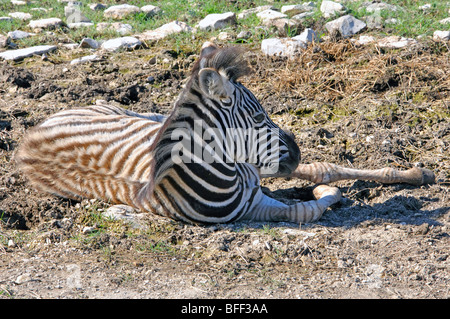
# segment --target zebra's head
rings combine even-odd
[[[262,177],[275,176],[287,176],[297,167],[300,159],[300,151],[294,140],[293,135],[284,131],[271,120],[267,113],[252,93],[238,81],[239,77],[249,74],[251,70],[247,63],[243,58],[243,50],[235,47],[220,49],[208,42],[203,45],[200,57],[193,69],[191,77],[181,98],[189,96],[195,100],[192,104],[203,106],[202,112],[204,120],[218,129],[219,133],[210,132],[206,134],[217,143],[217,138],[223,138],[220,142],[226,149],[227,159],[236,162],[244,162],[252,164],[258,169]]]

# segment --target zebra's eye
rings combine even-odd
[[[265,115],[262,111],[261,113],[258,113],[253,116],[255,121],[258,123],[260,123],[264,121],[265,119]]]
[[[230,106],[232,101],[230,97],[228,96],[222,96],[224,97],[220,97],[220,100],[224,106]]]

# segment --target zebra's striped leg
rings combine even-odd
[[[315,183],[328,183],[346,179],[359,180],[368,180],[375,181],[387,184],[398,183],[406,183],[417,186],[421,185],[434,183],[435,179],[435,174],[430,170],[416,167],[405,171],[401,171],[390,168],[386,168],[371,170],[363,170],[347,168],[328,163],[314,163],[310,164],[300,164],[290,176],[308,180]]]
[[[261,200],[241,219],[257,221],[274,222],[284,221],[296,223],[308,223],[318,220],[326,209],[330,206],[340,201],[341,197],[341,194],[338,188],[325,185],[319,185],[313,190],[313,194],[316,199],[291,205],[287,205],[267,196],[263,194]]]

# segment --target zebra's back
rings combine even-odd
[[[150,150],[156,135],[166,117],[158,114],[143,115],[112,106],[102,105],[63,111],[52,116],[29,132],[18,151],[16,158],[22,170],[36,187],[41,190],[65,197],[78,199],[83,198],[99,198],[113,202],[125,203],[136,207],[136,197],[140,190],[144,189],[151,175],[152,165],[152,154]]]

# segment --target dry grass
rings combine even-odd
[[[260,58],[255,65],[257,72],[248,84],[257,90],[264,90],[273,94],[279,93],[309,99],[314,99],[323,103],[331,103],[343,100],[347,101],[357,99],[362,95],[381,94],[395,88],[401,100],[412,100],[420,98],[420,102],[426,101],[450,101],[450,58],[448,54],[448,48],[443,44],[430,43],[425,46],[413,47],[407,50],[386,50],[373,46],[358,47],[347,39],[342,41],[321,43],[311,46],[296,59],[284,61],[280,59],[279,68],[266,69],[264,58]],[[261,84],[262,78],[267,80]]]

